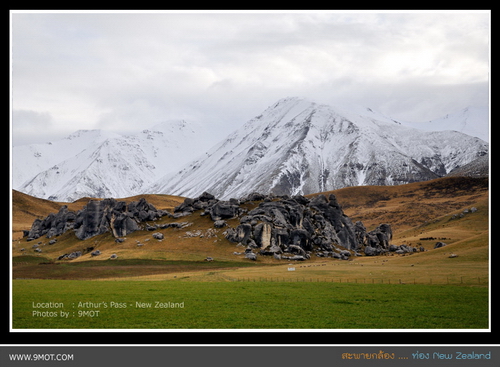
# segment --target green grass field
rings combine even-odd
[[[488,329],[488,287],[442,285],[350,284],[319,282],[290,283],[284,282],[231,282],[135,281],[19,280],[13,280],[13,329]],[[165,308],[155,308],[160,304]]]

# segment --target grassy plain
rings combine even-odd
[[[473,329],[488,329],[488,293],[486,287],[422,285],[353,284],[301,282],[259,283],[241,282],[121,281],[13,280],[13,328],[40,329],[213,329]],[[37,311],[47,311],[33,306],[49,302],[61,303],[63,307],[49,310],[55,312],[54,316],[38,316]],[[176,304],[180,307],[156,308],[157,302],[161,304]],[[68,317],[61,316],[61,311],[68,312]],[[146,303],[151,306],[143,308]]]

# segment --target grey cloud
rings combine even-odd
[[[30,110],[12,110],[12,137],[14,145],[18,145],[30,143],[38,141],[42,137],[48,137],[52,135],[53,121],[53,116],[47,111],[42,112]]]
[[[47,128],[75,124],[84,128],[94,127],[127,130],[177,118],[191,119],[223,127],[243,123],[283,96],[298,95],[327,102],[348,101],[383,109],[385,113],[412,118],[423,118],[448,108],[462,108],[473,103],[487,101],[488,66],[488,14],[423,14],[333,13],[321,12],[300,14],[202,13],[103,14],[65,13],[13,14],[13,107],[19,110],[48,111],[52,119]]]
[[[53,118],[49,112],[41,112],[30,110],[13,110],[13,120],[15,123],[16,128],[23,129],[27,129],[36,128],[40,129],[49,127],[53,122]]]

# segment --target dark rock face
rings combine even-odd
[[[151,221],[156,219],[162,216],[162,212],[157,210],[152,204],[147,202],[143,197],[138,201],[129,203],[127,209],[128,215],[138,219],[140,222],[147,221]]]
[[[437,242],[434,247],[434,249],[440,248],[446,246],[447,246],[447,244],[443,242]]]
[[[241,243],[247,245],[248,245],[251,238],[252,232],[252,226],[249,224],[240,224],[234,229],[229,229],[226,236],[227,239],[233,242]]]
[[[217,203],[218,202],[213,195],[206,192],[204,192],[201,196],[195,199],[190,198],[186,198],[182,204],[174,208],[174,213],[180,214],[184,213],[185,214],[189,214],[195,211],[195,210],[204,209]]]
[[[117,238],[124,236],[139,229],[138,223],[154,220],[162,216],[167,214],[165,211],[159,210],[142,198],[137,202],[132,202],[127,206],[125,202],[117,201],[114,199],[92,200],[81,210],[75,213],[68,210],[67,206],[63,206],[57,214],[52,213],[42,220],[38,219],[34,221],[30,230],[27,234],[28,239],[35,239],[45,235],[47,238],[60,235],[71,229],[73,229],[77,238],[83,240],[108,232],[112,232],[113,236]]]
[[[234,204],[222,202],[217,202],[216,204],[210,207],[209,213],[213,221],[217,221],[219,220],[233,218],[238,214],[239,206]]]
[[[392,231],[390,225],[386,224],[381,224],[374,230],[367,233],[365,239],[365,244],[372,247],[380,247],[385,250],[389,249],[390,243],[392,239]]]
[[[105,233],[109,230],[110,227],[111,215],[114,219],[123,212],[124,205],[117,205],[117,202],[113,199],[106,199],[102,201],[90,201],[85,208],[78,212],[74,223],[75,235],[82,240],[93,237],[93,236]]]
[[[374,256],[378,254],[379,253],[376,248],[370,246],[366,246],[364,252],[366,256]]]
[[[71,223],[75,220],[76,214],[73,212],[69,211],[66,205],[65,205],[60,208],[59,213],[52,213],[48,215],[44,220],[36,219],[33,223],[31,229],[27,232],[23,233],[30,239],[36,239],[44,235],[48,238],[59,235],[63,233],[69,229],[73,227]]]
[[[361,222],[354,223],[345,215],[334,194],[327,196],[321,194],[311,199],[301,196],[277,198],[272,196],[265,197],[252,194],[252,202],[257,197],[262,201],[257,208],[249,211],[240,217],[240,223],[237,227],[227,229],[225,233],[228,240],[246,245],[250,249],[255,248],[260,249],[260,255],[275,255],[287,253],[306,259],[310,257],[310,253],[316,251],[316,256],[328,256],[348,259],[352,252],[356,253],[364,246],[369,246],[368,253],[372,255],[381,253],[377,249],[387,249],[392,238],[392,232],[389,225],[383,224],[369,233]],[[285,255],[279,255],[284,259],[291,259]]]
[[[188,215],[194,212],[195,210],[204,209],[203,215],[209,215],[214,222],[222,221],[221,220],[233,218],[241,213],[240,201],[236,199],[231,199],[228,201],[219,201],[212,195],[206,192],[205,192],[199,197],[194,199],[190,198],[186,198],[182,204],[174,208],[174,215]]]
[[[90,201],[85,208],[81,210],[77,213],[74,225],[75,235],[82,240],[111,231],[115,237],[123,237],[139,228],[137,223],[148,220],[153,220],[159,215],[153,206],[142,199],[138,202],[131,203],[128,209],[125,202],[119,202],[114,199],[105,199],[101,201]]]

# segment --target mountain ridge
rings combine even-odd
[[[165,122],[131,135],[122,135],[101,130],[80,130],[54,143],[41,144],[13,147],[13,188],[31,195],[56,201],[72,201],[84,196],[95,197],[124,197],[142,193],[142,188],[153,183],[155,179],[196,157],[199,153],[196,148],[208,145],[203,142],[203,133],[196,131],[196,127],[182,120],[175,120]]]
[[[300,97],[287,97],[278,101],[213,146],[203,127],[181,120],[168,121],[133,134],[125,135],[99,130],[80,130],[57,142],[14,147],[12,176],[13,188],[38,197],[59,201],[72,201],[84,196],[93,197],[123,197],[146,193],[162,193],[195,197],[205,191],[212,191],[221,198],[240,197],[254,191],[293,194],[317,192],[348,186],[371,184],[396,184],[436,178],[446,175],[452,170],[470,162],[488,151],[488,144],[458,132],[416,130],[404,122],[395,120],[369,108],[340,108],[316,103]],[[456,149],[459,144],[465,148]]]
[[[317,104],[304,99],[294,97],[282,99],[245,124],[208,152],[207,156],[192,163],[173,175],[168,175],[150,188],[149,192],[177,194],[185,196],[196,196],[206,190],[221,198],[241,197],[253,191],[286,195],[306,194],[331,190],[349,186],[366,185],[392,185],[427,180],[443,176],[455,168],[469,162],[488,152],[488,144],[477,138],[454,131],[440,131],[428,132],[404,126],[394,122],[382,121],[355,113],[340,112],[327,105]]]

